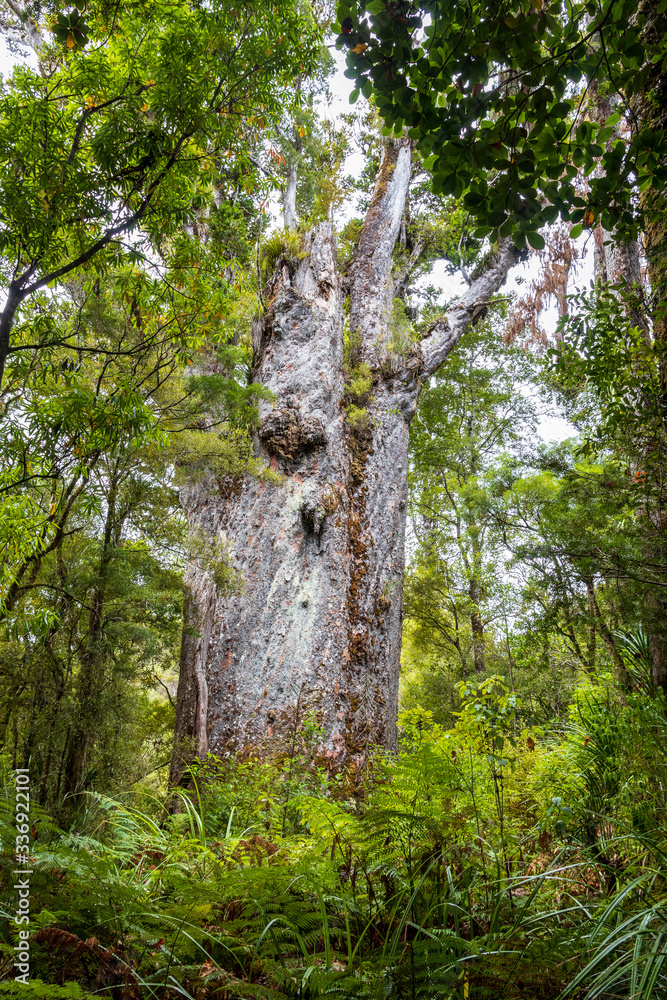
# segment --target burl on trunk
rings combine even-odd
[[[255,379],[273,391],[275,402],[261,402],[256,448],[280,477],[276,483],[249,477],[216,480],[213,475],[182,490],[182,499],[191,527],[225,542],[240,584],[233,595],[220,594],[210,571],[194,556],[186,568],[186,623],[181,658],[173,781],[178,781],[188,756],[255,746],[293,724],[297,705],[315,710],[324,731],[322,753],[341,763],[365,751],[371,742],[395,746],[400,653],[407,491],[408,427],[415,410],[421,382],[441,364],[471,321],[498,288],[518,255],[511,243],[503,242],[480,276],[422,342],[399,355],[390,341],[387,322],[394,293],[392,255],[403,215],[411,172],[408,140],[389,142],[355,255],[344,278],[339,271],[330,227],[318,225],[305,239],[305,256],[296,264],[278,263],[272,281],[270,301],[255,347]],[[345,298],[348,294],[353,363],[371,380],[360,418],[346,420],[346,388],[343,362]]]

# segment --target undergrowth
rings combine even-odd
[[[6,775],[2,827],[2,957],[0,994],[81,1000],[84,996],[230,998],[434,998],[665,997],[667,989],[666,934],[665,712],[663,699],[621,692],[610,682],[580,685],[566,727],[559,732],[519,729],[516,702],[500,677],[461,686],[462,710],[453,729],[442,731],[424,710],[404,716],[400,753],[374,752],[363,800],[346,798],[347,782],[314,764],[319,729],[311,716],[287,746],[274,747],[270,759],[210,759],[191,771],[191,788],[159,802],[131,792],[114,800],[91,792],[81,797],[78,819],[70,831],[57,829],[46,814],[33,809],[31,900],[31,986],[16,984],[11,977],[15,940],[10,774]]]

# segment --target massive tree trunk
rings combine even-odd
[[[374,742],[395,746],[407,495],[408,430],[423,379],[436,370],[501,283],[519,255],[511,242],[502,242],[476,281],[420,343],[397,355],[387,324],[393,292],[392,254],[400,229],[410,178],[410,145],[406,139],[388,142],[376,187],[347,276],[340,275],[330,227],[320,224],[305,238],[307,255],[296,266],[279,261],[272,279],[267,311],[256,344],[254,378],[275,393],[275,403],[262,402],[256,448],[273,471],[273,479],[244,477],[216,480],[213,476],[184,488],[182,498],[191,526],[226,545],[240,585],[232,596],[220,592],[206,562],[193,557],[186,568],[186,626],[182,649],[173,780],[179,781],[187,755],[255,747],[293,725],[295,712],[315,711],[322,726],[321,752],[332,762],[350,762]],[[345,417],[351,397],[344,369],[345,293],[349,293],[349,366],[373,382],[363,396],[355,395],[355,420]]]

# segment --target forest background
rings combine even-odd
[[[667,995],[665,959],[665,546],[664,179],[666,170],[663,3],[641,7],[513,3],[491,13],[483,6],[342,5],[339,11],[271,0],[235,9],[225,4],[88,4],[84,11],[8,4],[0,24],[18,59],[1,92],[0,248],[8,297],[0,319],[0,375],[2,379],[0,733],[5,798],[2,815],[2,994],[81,998],[92,995],[212,997],[658,997]],[[399,748],[374,745],[336,769],[320,753],[324,721],[296,685],[290,727],[250,754],[190,755],[184,782],[170,788],[186,563],[194,561],[230,596],[244,588],[224,537],[213,541],[185,518],[178,491],[210,473],[274,481],[256,446],[260,403],[272,396],[253,376],[253,325],[269,306],[277,273],[308,255],[304,234],[322,223],[333,228],[340,274],[351,266],[386,158],[407,133],[413,148],[409,192],[391,259],[392,289],[386,320],[389,356],[406,359],[452,311],[452,299],[436,283],[455,275],[465,293],[506,243],[525,270],[483,302],[444,364],[425,379],[411,428]],[[14,981],[14,770],[19,766],[31,775],[31,984]],[[347,323],[344,348],[345,426],[358,441],[372,423],[375,385]],[[329,116],[333,45],[347,50],[353,109]],[[547,445],[535,431],[545,412],[569,421],[572,437]],[[593,282],[572,283],[592,257]]]

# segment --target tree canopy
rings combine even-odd
[[[248,135],[283,114],[285,88],[296,61],[307,70],[317,48],[317,27],[292,4],[268,1],[237,12],[224,3],[202,7],[176,3],[153,10],[148,18],[137,19],[133,11],[120,11],[107,38],[98,33],[94,44],[53,47],[42,56],[52,60],[48,74],[21,64],[4,85],[0,123],[3,215],[0,248],[8,294],[0,319],[0,380],[10,352],[26,348],[10,339],[13,325],[20,317],[20,305],[40,290],[72,277],[95,278],[120,262],[157,254],[163,266],[201,268],[205,248],[198,245],[189,261],[181,230],[197,207],[211,202],[222,164],[231,157],[241,172],[249,172]],[[210,270],[219,273],[222,263],[215,247]]]
[[[643,218],[636,194],[651,190],[662,193],[667,177],[667,136],[652,122],[647,105],[664,103],[663,4],[619,2],[561,4],[520,0],[499,5],[484,3],[350,3],[344,0],[338,6],[339,30],[338,45],[347,48],[348,75],[357,83],[352,96],[373,94],[388,130],[400,133],[405,127],[433,173],[434,190],[460,198],[478,224],[478,234],[495,238],[513,233],[518,246],[544,246],[539,229],[559,218],[575,223],[575,233],[601,222],[605,229],[635,236]],[[631,136],[619,135],[618,124],[627,112]],[[588,104],[605,99],[591,116]]]

